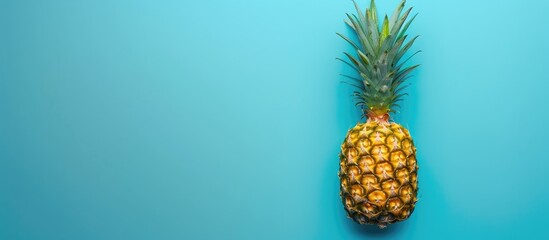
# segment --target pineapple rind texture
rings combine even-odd
[[[396,123],[383,123],[373,121],[365,123],[359,123],[349,130],[341,147],[339,177],[341,182],[340,187],[340,195],[345,209],[349,217],[361,224],[376,224],[382,228],[390,224],[407,219],[413,211],[416,203],[418,190],[417,177],[418,166],[416,160],[416,150],[408,130]]]

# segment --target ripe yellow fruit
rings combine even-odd
[[[417,174],[418,168],[416,160],[416,150],[408,130],[398,124],[381,121],[369,121],[365,123],[359,123],[349,130],[341,147],[339,177],[341,181],[340,193],[345,209],[350,217],[360,224],[376,224],[383,228],[388,224],[407,219],[413,211],[417,200]]]

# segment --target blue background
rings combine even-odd
[[[50,1],[0,0],[0,239],[496,239],[549,239],[545,222],[549,212],[547,137],[549,133],[547,107],[549,36],[548,1],[475,1],[409,1],[420,14],[409,33],[422,35],[413,49],[424,51],[412,61],[421,64],[397,121],[409,128],[418,148],[420,192],[418,206],[410,219],[381,231],[374,227],[360,226],[346,218],[338,194],[338,149],[347,129],[361,120],[349,96],[352,90],[337,74],[351,72],[335,58],[352,49],[334,32],[351,33],[343,23],[344,13],[354,11],[350,1],[259,1],[245,0],[223,1]],[[378,1],[379,11],[391,13],[399,1]],[[365,8],[370,2],[359,0],[359,4]]]

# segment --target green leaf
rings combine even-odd
[[[365,23],[366,21],[364,14],[363,14],[361,9],[359,7],[357,3],[353,0],[353,3],[357,12],[361,23]]]
[[[398,38],[399,38],[404,35],[410,25],[411,24],[418,14],[417,12],[406,24],[402,30],[400,32]]]
[[[352,14],[347,14],[348,17],[351,22],[354,26],[355,32],[356,33],[359,40],[364,49],[371,53],[372,54],[374,54],[374,50],[371,43],[367,40],[369,40],[366,36],[358,22],[357,19],[356,15]]]
[[[393,80],[391,88],[397,88],[402,84],[408,79],[412,77],[412,75],[407,75],[405,76],[399,77],[398,79],[394,79],[394,82]]]
[[[360,59],[366,64],[368,65],[372,65],[370,60],[369,60],[368,56],[366,56],[363,52],[359,50],[360,51],[357,51],[358,54]]]
[[[388,59],[390,59],[392,65],[396,65],[395,57],[399,51],[402,45],[406,39],[407,37],[407,35],[406,35],[403,37],[398,39],[392,47],[392,48],[389,53]]]
[[[392,26],[390,35],[398,36],[398,32],[399,33],[402,26],[406,20],[408,16],[412,10],[412,8],[409,8],[397,21],[393,27]],[[398,37],[397,38],[398,40]]]
[[[372,13],[372,9],[368,9],[367,12],[367,16],[369,20],[368,29],[368,35],[373,43],[379,43],[379,29],[377,19],[377,17],[376,16],[374,21],[373,17],[371,16],[376,14]]]
[[[380,44],[381,46],[382,44],[385,40],[389,34],[389,21],[387,16],[386,14],[382,25]]]
[[[404,96],[409,95],[406,93],[401,93],[403,94],[398,94],[393,96],[390,100],[391,103],[394,103],[402,100],[400,99]]]
[[[410,73],[415,69],[421,65],[418,64],[416,65],[411,66],[399,71],[395,77],[395,81],[399,81],[400,80],[404,77]]]
[[[340,76],[345,77],[354,81],[362,83],[363,81],[364,80],[354,77],[344,74],[339,74]]]
[[[354,26],[349,20],[345,19],[344,22],[355,31],[356,31],[355,27]]]
[[[353,65],[352,64],[345,60],[340,58],[335,58],[338,60],[344,63],[353,69],[357,72],[359,72],[358,68]]]
[[[423,51],[419,50],[417,51],[411,55],[406,59],[399,64],[396,68],[396,69],[400,69],[407,61],[417,54]]]
[[[369,37],[365,39],[366,46],[369,54],[373,57],[377,56],[376,49],[377,49],[376,42],[370,37]],[[370,35],[371,37],[371,34]]]
[[[384,80],[385,76],[387,76],[387,70],[388,72],[387,66],[388,68],[387,58],[388,54],[386,50],[380,57],[378,61],[378,67],[380,70],[380,77],[383,77]]]
[[[378,50],[378,55],[384,52],[388,52],[392,49],[393,43],[394,42],[393,39],[394,39],[393,35],[388,35],[386,39],[382,43]]]
[[[402,47],[396,55],[394,59],[395,62],[398,62],[402,56],[406,53],[413,44],[415,41],[419,36],[416,36],[408,42],[406,44],[404,47]]]
[[[365,66],[354,57],[349,54],[344,52],[344,53],[351,62],[352,63],[361,71],[359,72],[366,72]]]
[[[391,27],[392,29],[395,26],[396,22],[399,18],[402,11],[405,5],[406,0],[402,0],[398,7],[395,10],[392,15],[390,19],[389,24]]]
[[[378,23],[377,10],[375,2],[375,0],[371,0],[370,7],[370,21],[374,23],[377,30],[378,32],[379,30]]]
[[[347,84],[351,86],[355,87],[361,90],[364,90],[364,86],[351,83],[345,81],[341,81],[341,83]]]
[[[351,40],[345,36],[339,33],[335,33],[342,38],[350,44],[357,50],[358,50],[361,48],[357,45]]]
[[[375,84],[371,81],[369,76],[363,73],[360,73],[360,74],[363,79],[364,84],[367,86],[374,86]]]
[[[405,85],[399,87],[395,90],[393,92],[394,94],[398,94],[399,93],[411,85],[409,84]]]

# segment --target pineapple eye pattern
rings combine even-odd
[[[392,147],[396,144],[401,147],[404,141],[412,148],[411,137],[407,134],[395,134],[403,130],[403,127],[395,123],[388,123],[387,129],[376,122],[357,124],[358,128],[351,129],[346,139],[356,144],[344,144],[341,151],[348,154],[340,154],[340,176],[341,180],[340,191],[345,209],[349,217],[362,224],[376,224],[382,226],[407,219],[414,210],[418,188],[417,183],[417,167],[415,157],[415,152],[405,153],[402,149]],[[385,139],[385,142],[380,142],[368,147],[366,151],[359,149],[364,147],[363,143],[383,133],[379,131],[388,132],[392,136]],[[359,132],[369,132],[369,135],[357,134]]]

